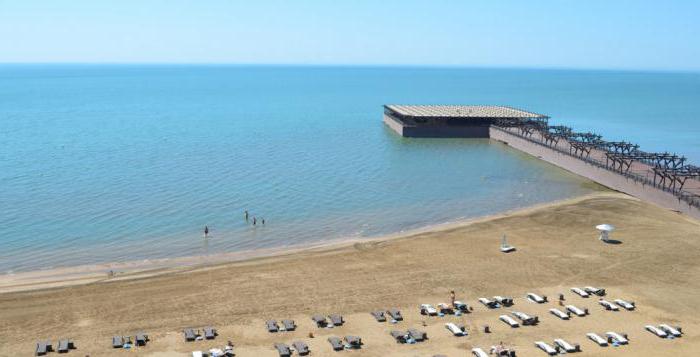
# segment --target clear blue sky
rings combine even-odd
[[[284,1],[254,0],[243,1],[225,0],[44,0],[0,0],[0,62],[101,62],[336,64],[364,64],[491,66],[685,70],[700,70],[700,1],[647,0],[553,0],[549,1],[521,0],[442,1],[382,0],[288,0]]]

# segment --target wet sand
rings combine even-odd
[[[700,315],[696,310],[700,300],[700,222],[617,193],[600,193],[586,197],[481,220],[388,239],[347,243],[210,266],[134,271],[111,278],[88,279],[71,286],[62,286],[61,278],[53,280],[53,288],[0,293],[0,356],[31,354],[36,340],[72,337],[79,348],[69,355],[116,356],[127,354],[146,356],[187,356],[191,351],[223,346],[227,339],[235,343],[238,356],[277,356],[273,342],[307,341],[315,356],[336,355],[326,340],[328,336],[360,335],[366,344],[361,351],[338,352],[367,356],[464,356],[472,346],[488,347],[501,341],[516,348],[520,356],[545,355],[532,345],[537,340],[551,341],[558,336],[581,345],[586,356],[675,356],[700,351]],[[569,287],[587,285],[607,287],[610,299],[621,298],[637,302],[637,311],[607,312],[598,305],[596,299],[582,299],[569,292]],[[557,302],[539,305],[524,300],[526,292],[546,294],[553,300],[562,291],[568,302],[591,310],[591,316],[563,321],[547,313]],[[450,290],[475,308],[473,313],[459,317],[424,317],[418,314],[418,304],[447,302]],[[111,335],[132,335],[139,331],[149,332],[153,342],[132,352],[110,349]],[[611,330],[629,334],[630,346],[600,348],[585,338],[585,332],[604,333]],[[535,327],[509,328],[496,317],[513,309],[540,316],[541,323]],[[687,335],[677,340],[658,339],[643,329],[644,324],[662,322],[682,326]],[[430,340],[413,345],[399,345],[388,335],[391,330],[413,327],[427,331]],[[200,328],[207,325],[217,326],[220,335],[216,340],[184,343],[180,331],[186,327]],[[311,313],[343,313],[347,322],[342,328],[320,329],[312,326]],[[391,307],[401,308],[406,320],[395,325],[374,322],[368,311]],[[477,297],[497,295],[514,296],[516,303],[513,308],[489,310],[476,302]],[[271,334],[265,331],[264,320],[294,318],[300,327],[294,332]],[[597,240],[594,225],[608,222],[619,228],[612,236],[623,244],[603,244]],[[470,333],[468,337],[453,337],[444,329],[444,322],[464,322]],[[518,249],[516,253],[502,254],[497,250],[503,232]],[[32,289],[46,283],[19,279],[13,283]],[[492,327],[491,335],[480,331],[485,323]]]

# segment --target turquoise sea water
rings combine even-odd
[[[382,104],[505,104],[548,114],[552,121],[603,134],[608,138],[638,141],[644,149],[677,151],[700,163],[700,123],[695,107],[700,101],[700,74],[533,70],[295,67],[185,66],[0,65],[0,273],[85,264],[207,254],[303,244],[350,237],[369,237],[492,213],[591,192],[594,186],[582,179],[487,140],[451,139],[404,139],[382,125]],[[243,220],[243,210],[266,220],[266,225],[253,227]],[[209,225],[213,237],[205,243],[202,238],[203,225]]]

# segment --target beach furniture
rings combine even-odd
[[[618,306],[606,300],[602,299],[600,299],[599,302],[599,304],[609,311],[619,311],[619,310]]]
[[[192,353],[192,357],[202,357],[204,356],[202,352],[200,351],[193,351]]]
[[[587,298],[591,295],[585,291],[577,287],[573,287],[572,286],[571,291],[580,296],[584,298]]]
[[[609,331],[611,332],[606,332],[606,336],[614,342],[619,343],[617,344],[624,345],[629,343],[629,342],[626,336],[624,336],[615,332]]]
[[[211,357],[221,357],[225,356],[225,352],[219,348],[212,348],[207,352],[209,352],[208,356]]]
[[[277,323],[276,320],[267,320],[266,323],[266,327],[269,333],[275,333],[279,331],[279,328]]]
[[[438,314],[438,311],[432,305],[428,304],[421,304],[420,307],[420,311],[421,315],[423,315],[434,316]]]
[[[500,307],[498,302],[494,300],[491,300],[487,298],[482,297],[477,300],[488,308],[491,309],[492,309]]]
[[[519,327],[519,323],[511,317],[507,315],[502,315],[500,316],[499,317],[499,321],[500,320],[507,324],[512,328],[516,328]]]
[[[289,319],[286,319],[282,320],[282,325],[284,326],[284,330],[287,331],[293,331],[296,329],[296,325],[294,321],[294,320]]]
[[[562,312],[561,310],[554,308],[552,308],[548,311],[552,314],[562,319],[563,320],[569,320],[570,317],[568,313]]]
[[[217,330],[211,327],[205,327],[204,330],[204,335],[205,339],[213,339],[218,335]]]
[[[329,326],[328,325],[328,323],[327,318],[321,315],[314,315],[313,317],[312,315],[312,319],[317,325],[317,327],[321,327],[321,328]]]
[[[278,352],[280,357],[290,357],[291,355],[291,351],[288,345],[287,345],[283,343],[276,343],[275,345],[274,343],[275,350],[276,348]]]
[[[392,330],[389,334],[395,339],[397,343],[406,343],[409,337],[407,332],[406,331]]]
[[[360,337],[351,335],[348,335],[344,337],[344,339],[349,347],[352,348],[357,349],[361,348],[362,344],[362,341]]]
[[[504,253],[509,253],[515,251],[516,249],[515,247],[507,243],[507,238],[505,234],[502,237],[500,251]]]
[[[48,341],[41,341],[37,342],[35,352],[37,356],[41,356],[44,355],[53,350],[51,341],[46,340]]]
[[[606,290],[602,288],[599,288],[588,286],[584,287],[583,290],[589,294],[594,295],[601,296],[601,297],[606,295]]]
[[[387,311],[387,312],[392,319],[396,321],[403,321],[403,318],[399,309],[395,308],[392,308]]]
[[[375,319],[378,322],[386,322],[386,318],[384,312],[382,311],[374,311],[370,313]]]
[[[331,321],[334,326],[339,326],[343,325],[344,321],[343,317],[341,315],[337,314],[330,314],[329,317]]]
[[[552,356],[557,354],[557,351],[550,345],[545,342],[541,341],[537,341],[533,344],[537,347],[549,355]]]
[[[630,302],[620,299],[615,299],[614,302],[621,307],[629,311],[633,311],[636,307],[634,303],[635,302]]]
[[[494,296],[494,300],[500,304],[501,305],[507,307],[511,306],[514,304],[514,300],[511,298],[510,297]]]
[[[194,329],[188,328],[183,331],[186,343],[187,342],[191,342],[196,340],[198,333],[195,333]]]
[[[539,321],[538,317],[536,316],[531,316],[525,313],[517,311],[512,311],[511,314],[520,320],[522,325],[525,326],[532,325],[536,325]]]
[[[469,311],[469,306],[465,303],[461,301],[455,301],[454,304],[455,309],[456,309],[462,312],[468,313]]]
[[[113,348],[122,348],[124,344],[124,338],[121,336],[113,336],[112,340],[112,344]]]
[[[455,323],[450,322],[445,324],[446,329],[451,332],[454,336],[465,336],[467,335],[465,327],[456,325]]]
[[[665,331],[652,325],[646,325],[645,328],[648,331],[656,335],[657,336],[662,338],[666,338],[668,335],[669,334]]]
[[[60,353],[66,353],[71,349],[75,349],[75,346],[72,340],[68,339],[61,339],[63,340],[59,340],[58,345],[57,352]]]
[[[682,335],[682,329],[679,327],[673,327],[667,324],[661,324],[660,323],[659,328],[664,331],[668,334],[674,337],[681,337]]]
[[[135,337],[135,344],[138,346],[145,346],[149,339],[148,335],[142,332],[138,333],[137,333]]]
[[[595,333],[587,333],[586,335],[589,339],[597,344],[602,347],[608,346],[608,344],[607,340]]]
[[[547,302],[547,297],[545,296],[541,296],[537,294],[532,293],[528,293],[526,296],[529,301],[534,302],[540,304]]]
[[[341,339],[337,337],[333,336],[327,339],[328,341],[331,345],[333,349],[333,350],[337,351],[345,349],[344,348],[344,344],[343,344]]]
[[[560,348],[568,353],[571,353],[580,351],[580,346],[578,345],[572,345],[566,341],[560,338],[554,340],[554,344]]]
[[[292,343],[293,348],[297,351],[298,354],[302,356],[307,355],[310,353],[309,347],[308,346],[305,342],[301,341],[296,341]]]
[[[573,305],[567,305],[565,306],[567,310],[568,311],[576,315],[576,316],[583,317],[586,315],[585,311]]]
[[[471,351],[474,357],[489,357],[489,356],[485,351],[480,348],[476,347],[478,348],[473,348]]]
[[[443,314],[454,314],[454,308],[445,303],[439,303],[437,306],[439,312]]]
[[[416,341],[421,342],[427,339],[427,333],[423,331],[420,331],[414,328],[410,328],[409,330],[408,328],[408,335]]]

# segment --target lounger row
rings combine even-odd
[[[349,336],[344,337],[345,344],[339,337],[332,336],[328,338],[328,342],[332,345],[333,350],[337,351],[342,350],[346,348],[359,349],[363,344],[361,338],[357,336]]]
[[[556,355],[560,353],[572,353],[581,351],[580,345],[576,344],[573,345],[562,339],[554,339],[553,346],[543,341],[537,341],[533,344],[540,349],[550,356]]]
[[[427,333],[413,328],[404,331],[394,330],[389,333],[395,339],[397,343],[408,343],[412,341],[419,342],[424,341],[428,339]]]
[[[202,338],[210,340],[218,336],[217,330],[211,327],[206,327],[202,330],[205,332],[201,335],[199,330],[195,330],[191,328],[186,328],[188,329],[183,330],[184,336],[186,342],[191,342]]]
[[[503,346],[492,346],[489,353],[486,353],[483,349],[476,347],[471,349],[472,355],[476,357],[489,357],[490,355],[515,357],[516,355],[515,350],[502,347]]]
[[[128,345],[132,345],[134,344],[138,346],[145,346],[149,339],[148,335],[144,333],[139,333],[134,336],[134,343],[132,343],[131,336],[113,336],[112,341],[112,348],[122,348]]]
[[[470,306],[465,303],[461,301],[456,301],[451,305],[445,303],[441,303],[437,304],[437,308],[430,304],[420,304],[420,311],[421,315],[435,316],[438,315],[452,315],[460,313],[468,313],[473,310]]]
[[[493,309],[498,308],[503,306],[508,307],[514,305],[514,300],[509,297],[495,296],[491,299],[483,297],[478,299],[478,301],[488,308]]]
[[[318,327],[340,326],[344,324],[344,320],[342,316],[338,314],[332,314],[328,316],[328,320],[324,315],[316,315],[312,316],[312,320],[316,323]],[[329,322],[330,319],[330,324]]]
[[[288,319],[284,319],[286,320],[282,320],[282,327],[281,329],[276,320],[270,320],[266,321],[266,325],[268,332],[273,333],[275,333],[281,331],[293,331],[296,329],[296,325],[294,321],[295,320]]]
[[[40,356],[54,351],[51,341],[47,341],[43,341],[37,342],[35,351],[36,355]],[[66,353],[72,349],[76,349],[75,345],[71,339],[60,339],[58,342],[58,346],[56,350],[59,353]]]
[[[630,302],[620,299],[614,299],[614,303],[604,299],[600,299],[599,304],[609,311],[619,311],[620,307],[624,309],[629,311],[633,311],[636,307],[634,302]]]
[[[401,321],[404,319],[403,318],[399,309],[393,308],[392,309],[386,310],[386,314],[394,321]],[[377,311],[372,311],[371,314],[378,322],[386,322],[387,320],[385,313],[385,311],[381,310],[375,310]]]
[[[627,336],[628,335],[610,331],[605,334],[606,338],[603,337],[595,333],[587,333],[586,335],[589,339],[597,344],[602,347],[609,346],[607,345],[612,344],[625,345],[629,343],[629,341]]]
[[[661,338],[677,338],[682,336],[682,328],[677,326],[673,327],[667,324],[661,324],[657,326],[651,325],[646,325],[645,328],[648,331]]]
[[[601,296],[601,297],[606,295],[606,290],[603,288],[599,288],[588,286],[583,288],[573,287],[572,286],[571,291],[580,296],[584,298],[588,298],[589,296],[594,295]]]
[[[310,350],[307,344],[302,341],[296,341],[292,343],[292,345],[299,355],[304,356],[309,354]],[[278,352],[281,357],[289,357],[292,355],[292,351],[289,346],[283,343],[277,343],[273,346]]]
[[[511,314],[517,318],[520,322],[517,321],[508,315],[503,315],[499,316],[499,320],[509,325],[510,327],[515,328],[519,327],[522,323],[523,326],[533,326],[539,324],[539,318],[536,316],[531,316],[525,313],[517,311],[512,311]]]

